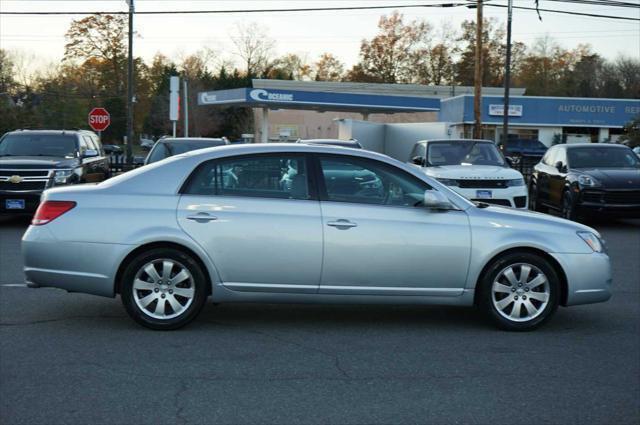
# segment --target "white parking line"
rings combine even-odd
[[[22,283],[20,284],[0,284],[0,286],[5,287],[27,287],[27,285],[26,283]]]

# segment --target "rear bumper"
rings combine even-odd
[[[610,261],[609,256],[603,253],[579,254],[561,254],[553,253],[552,256],[558,261],[565,273],[567,280],[567,295],[566,306],[603,302],[608,300],[611,296],[611,289],[612,279]]]
[[[115,274],[121,261],[130,249],[130,245],[75,242],[69,242],[56,240],[46,226],[30,226],[22,239],[22,250],[26,280],[36,287],[53,287],[62,289],[72,292],[79,292],[110,297],[115,296]]]

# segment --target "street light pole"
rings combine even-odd
[[[127,99],[127,143],[126,147],[127,165],[131,166],[133,162],[132,148],[133,138],[133,96],[134,98],[133,89],[134,80],[133,45],[133,26],[134,4],[134,0],[126,0],[129,6],[128,23],[129,30],[128,35],[128,76]]]
[[[503,128],[503,136],[502,141],[503,145],[503,149],[507,149],[509,129],[509,112],[510,100],[509,96],[510,86],[511,51],[512,16],[512,0],[508,0],[508,5],[507,35],[506,56],[505,64],[504,87]]]
[[[473,136],[476,140],[482,138],[482,122],[481,118],[482,112],[482,94],[483,58],[483,0],[477,0],[476,39],[474,86],[474,121]]]

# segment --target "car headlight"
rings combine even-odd
[[[580,186],[587,187],[597,187],[601,186],[600,182],[594,178],[590,176],[586,175],[580,175],[578,178],[578,182]]]
[[[440,178],[436,178],[439,182],[447,186],[458,186],[458,181],[454,179]]]
[[[508,187],[511,187],[524,186],[525,184],[524,178],[519,178],[515,179],[511,179],[506,181]]]
[[[74,171],[70,169],[65,169],[63,170],[56,170],[54,176],[54,183],[57,184],[66,184],[74,173]]]
[[[579,231],[577,233],[594,252],[600,253],[604,251],[604,247],[601,241],[596,235],[591,232]]]

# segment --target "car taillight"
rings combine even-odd
[[[67,212],[76,206],[76,202],[70,201],[46,201],[40,204],[32,220],[31,224],[35,226],[47,224],[58,217]]]

